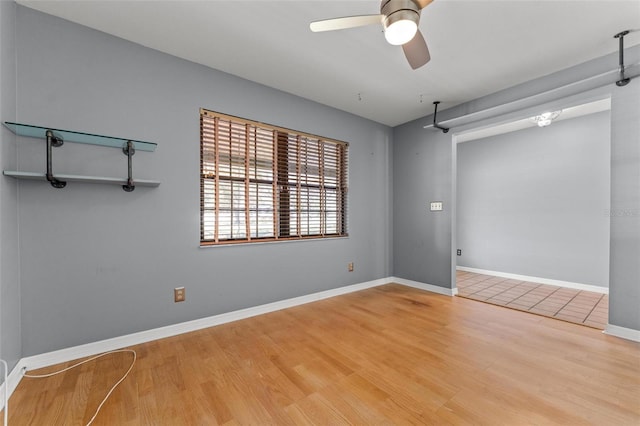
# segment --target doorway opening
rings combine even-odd
[[[607,321],[609,270],[610,142],[610,99],[606,98],[551,111],[537,111],[534,116],[555,117],[547,123],[540,124],[533,115],[491,125],[485,125],[454,136],[456,169],[456,218],[455,244],[456,286],[460,296],[604,329]]]

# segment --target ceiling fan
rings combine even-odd
[[[380,14],[343,17],[312,22],[310,26],[311,31],[318,32],[344,29],[382,23],[386,40],[393,45],[402,45],[404,53],[412,69],[416,69],[426,64],[430,59],[429,51],[425,40],[418,27],[421,10],[434,0],[381,0]]]

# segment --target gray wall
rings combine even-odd
[[[447,288],[451,288],[451,257],[443,254],[451,252],[452,210],[453,204],[452,189],[453,166],[451,154],[451,136],[425,131],[423,119],[394,128],[393,173],[393,198],[394,212],[393,216],[394,232],[393,249],[394,275],[398,277]],[[443,201],[443,210],[434,212],[429,211],[430,201]]]
[[[17,183],[11,179],[0,177],[0,358],[5,359],[11,370],[22,356],[20,318],[19,256],[18,245],[17,188]],[[0,1],[0,121],[15,120],[16,110],[16,86],[15,21],[16,5],[12,2]],[[3,126],[0,126],[0,167],[4,169],[14,169],[16,165],[16,148],[14,135]]]
[[[60,191],[40,182],[20,181],[20,223],[23,351],[27,356],[121,335],[385,277],[391,275],[390,236],[390,156],[391,128],[220,72],[22,7],[18,7],[17,43],[18,53],[18,118],[21,122],[158,142],[156,153],[137,152],[134,157],[134,176],[162,181],[158,189],[137,188],[133,193],[125,193],[120,187],[71,183]],[[199,107],[350,142],[349,238],[330,240],[199,248]],[[126,159],[119,150],[68,143],[54,151],[54,170],[75,174],[126,175]],[[19,138],[19,166],[21,170],[42,170],[44,161],[43,141]],[[173,287],[186,286],[186,302],[173,304]],[[355,262],[355,272],[347,272],[347,263]]]
[[[456,152],[451,136],[489,121],[519,116],[524,109],[572,97],[588,102],[591,90],[607,84],[598,94],[611,95],[611,166],[610,323],[640,330],[640,269],[640,187],[640,79],[623,88],[613,87],[611,75],[548,94],[547,89],[616,68],[617,55],[613,54],[441,112],[441,120],[490,108],[490,112],[456,122],[450,134],[421,128],[432,119],[426,117],[393,129],[146,48],[18,6],[17,11],[17,102],[10,102],[15,92],[13,58],[13,2],[0,2],[2,119],[14,118],[24,122],[159,142],[157,153],[138,152],[134,158],[134,175],[163,181],[158,189],[139,188],[130,195],[115,187],[75,183],[60,191],[41,183],[19,182],[3,177],[0,188],[1,278],[0,353],[11,360],[35,354],[392,275],[449,288],[454,287]],[[200,249],[198,245],[198,109],[202,107],[351,142],[349,239]],[[118,175],[126,173],[124,158],[118,150],[69,144],[55,151],[55,168],[61,172]],[[18,140],[20,170],[42,170],[45,156],[41,141]],[[13,168],[16,154],[11,134],[2,129],[1,159],[3,168]],[[187,286],[187,303],[171,302],[173,286]],[[428,201],[444,201],[444,212],[428,213]],[[640,61],[639,46],[626,52],[628,63]],[[356,271],[348,274],[345,264],[354,260]],[[17,238],[17,207],[20,211],[20,234]],[[17,204],[16,186],[21,194]]]
[[[636,78],[628,86],[614,89],[612,103],[611,192],[611,235],[610,258],[610,302],[609,323],[640,331],[640,100],[640,78]],[[624,57],[629,61],[629,54]],[[637,55],[634,61],[640,60]],[[640,51],[640,45],[636,51]]]
[[[559,121],[545,128],[536,127],[457,144],[457,249],[462,249],[462,256],[457,257],[457,265],[462,266],[607,287],[609,279],[609,219],[607,213],[610,203],[610,115],[607,111],[577,118]]]
[[[610,258],[609,290],[610,294],[609,322],[613,325],[640,330],[640,217],[640,95],[640,79],[633,80],[628,86],[619,88],[613,83],[616,79],[617,52],[440,112],[438,119],[454,129],[446,135],[434,129],[424,129],[423,126],[432,122],[432,116],[427,116],[394,128],[393,186],[394,190],[393,235],[394,275],[449,288],[455,287],[455,247],[445,239],[450,236],[452,241],[456,241],[455,212],[456,184],[456,152],[454,144],[454,135],[487,125],[496,124],[533,115],[543,106],[547,109],[567,107],[611,96],[611,197]],[[428,213],[425,202],[436,197],[445,200],[444,212]],[[640,45],[625,50],[625,61],[629,64],[640,62]],[[576,82],[595,75],[601,75],[583,82]],[[638,74],[636,66],[629,75]],[[447,268],[451,272],[447,280]]]

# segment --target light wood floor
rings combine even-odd
[[[139,358],[130,376],[115,391],[96,420],[95,425],[235,425],[342,424],[373,425],[385,424],[564,425],[640,425],[640,344],[605,335],[598,330],[460,298],[442,296],[398,285],[391,284],[133,347]],[[131,355],[117,354],[49,379],[23,379],[10,400],[10,425],[81,425],[89,420],[104,394],[129,366]]]

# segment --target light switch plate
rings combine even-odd
[[[437,201],[435,202],[431,202],[430,205],[430,211],[442,211],[443,209],[443,204],[441,201]]]

